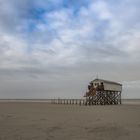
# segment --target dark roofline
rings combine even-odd
[[[122,84],[112,81],[101,79],[96,78],[95,80],[94,78],[94,80],[89,83],[91,83],[97,80],[98,81],[102,81],[106,83],[119,85],[122,86]]]

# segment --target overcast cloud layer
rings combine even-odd
[[[94,79],[98,73],[99,78],[117,81],[123,83],[123,98],[140,98],[140,36],[140,0],[73,0],[0,0],[0,98],[55,98],[59,97],[76,98],[81,98],[84,94],[86,90],[88,82]]]

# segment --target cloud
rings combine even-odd
[[[30,92],[30,97],[48,97],[57,95],[58,96],[62,96],[71,97],[68,95],[79,97],[90,80],[97,74],[103,78],[117,81],[124,82],[124,87],[128,89],[130,88],[126,82],[135,81],[139,81],[140,55],[139,53],[140,49],[140,33],[139,6],[140,4],[138,0],[131,1],[127,0],[115,2],[111,0],[107,1],[104,0],[94,1],[89,0],[85,1],[83,0],[73,1],[70,5],[68,1],[58,0],[29,0],[22,1],[12,0],[0,0],[0,79],[1,77],[0,83],[5,82],[4,86],[0,90],[7,97],[17,96],[18,97],[28,97],[28,92]],[[36,87],[34,91],[30,89],[42,81],[46,81],[46,84],[38,84],[38,88]],[[37,96],[34,94],[36,89],[36,95],[40,90],[41,94]],[[12,81],[14,89],[12,93],[10,94],[12,90],[11,81]],[[21,88],[24,83],[25,87]],[[5,88],[9,85],[9,89]],[[22,94],[18,94],[19,90]],[[5,96],[0,94],[2,98]],[[128,97],[126,93],[124,97]],[[137,96],[138,92],[134,95]],[[45,89],[47,93],[45,95]]]
[[[134,81],[124,82],[122,83],[126,86],[124,86],[124,90],[122,91],[124,91],[123,96],[123,98],[140,98],[140,94],[139,93],[140,89],[139,85],[140,83],[139,79],[138,81]]]

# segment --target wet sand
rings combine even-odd
[[[31,102],[33,103],[25,102],[0,102],[0,140],[136,140],[140,139],[140,105],[117,105],[95,106],[90,106],[68,105],[55,105],[44,103],[39,103]]]

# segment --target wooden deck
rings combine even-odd
[[[78,105],[85,105],[86,103],[86,99],[51,99],[51,104],[65,104]]]
[[[121,104],[121,92],[105,91],[98,91],[98,93],[96,95],[92,96],[88,96],[84,99],[50,99],[50,103],[53,104],[64,104],[79,105],[114,105]]]

